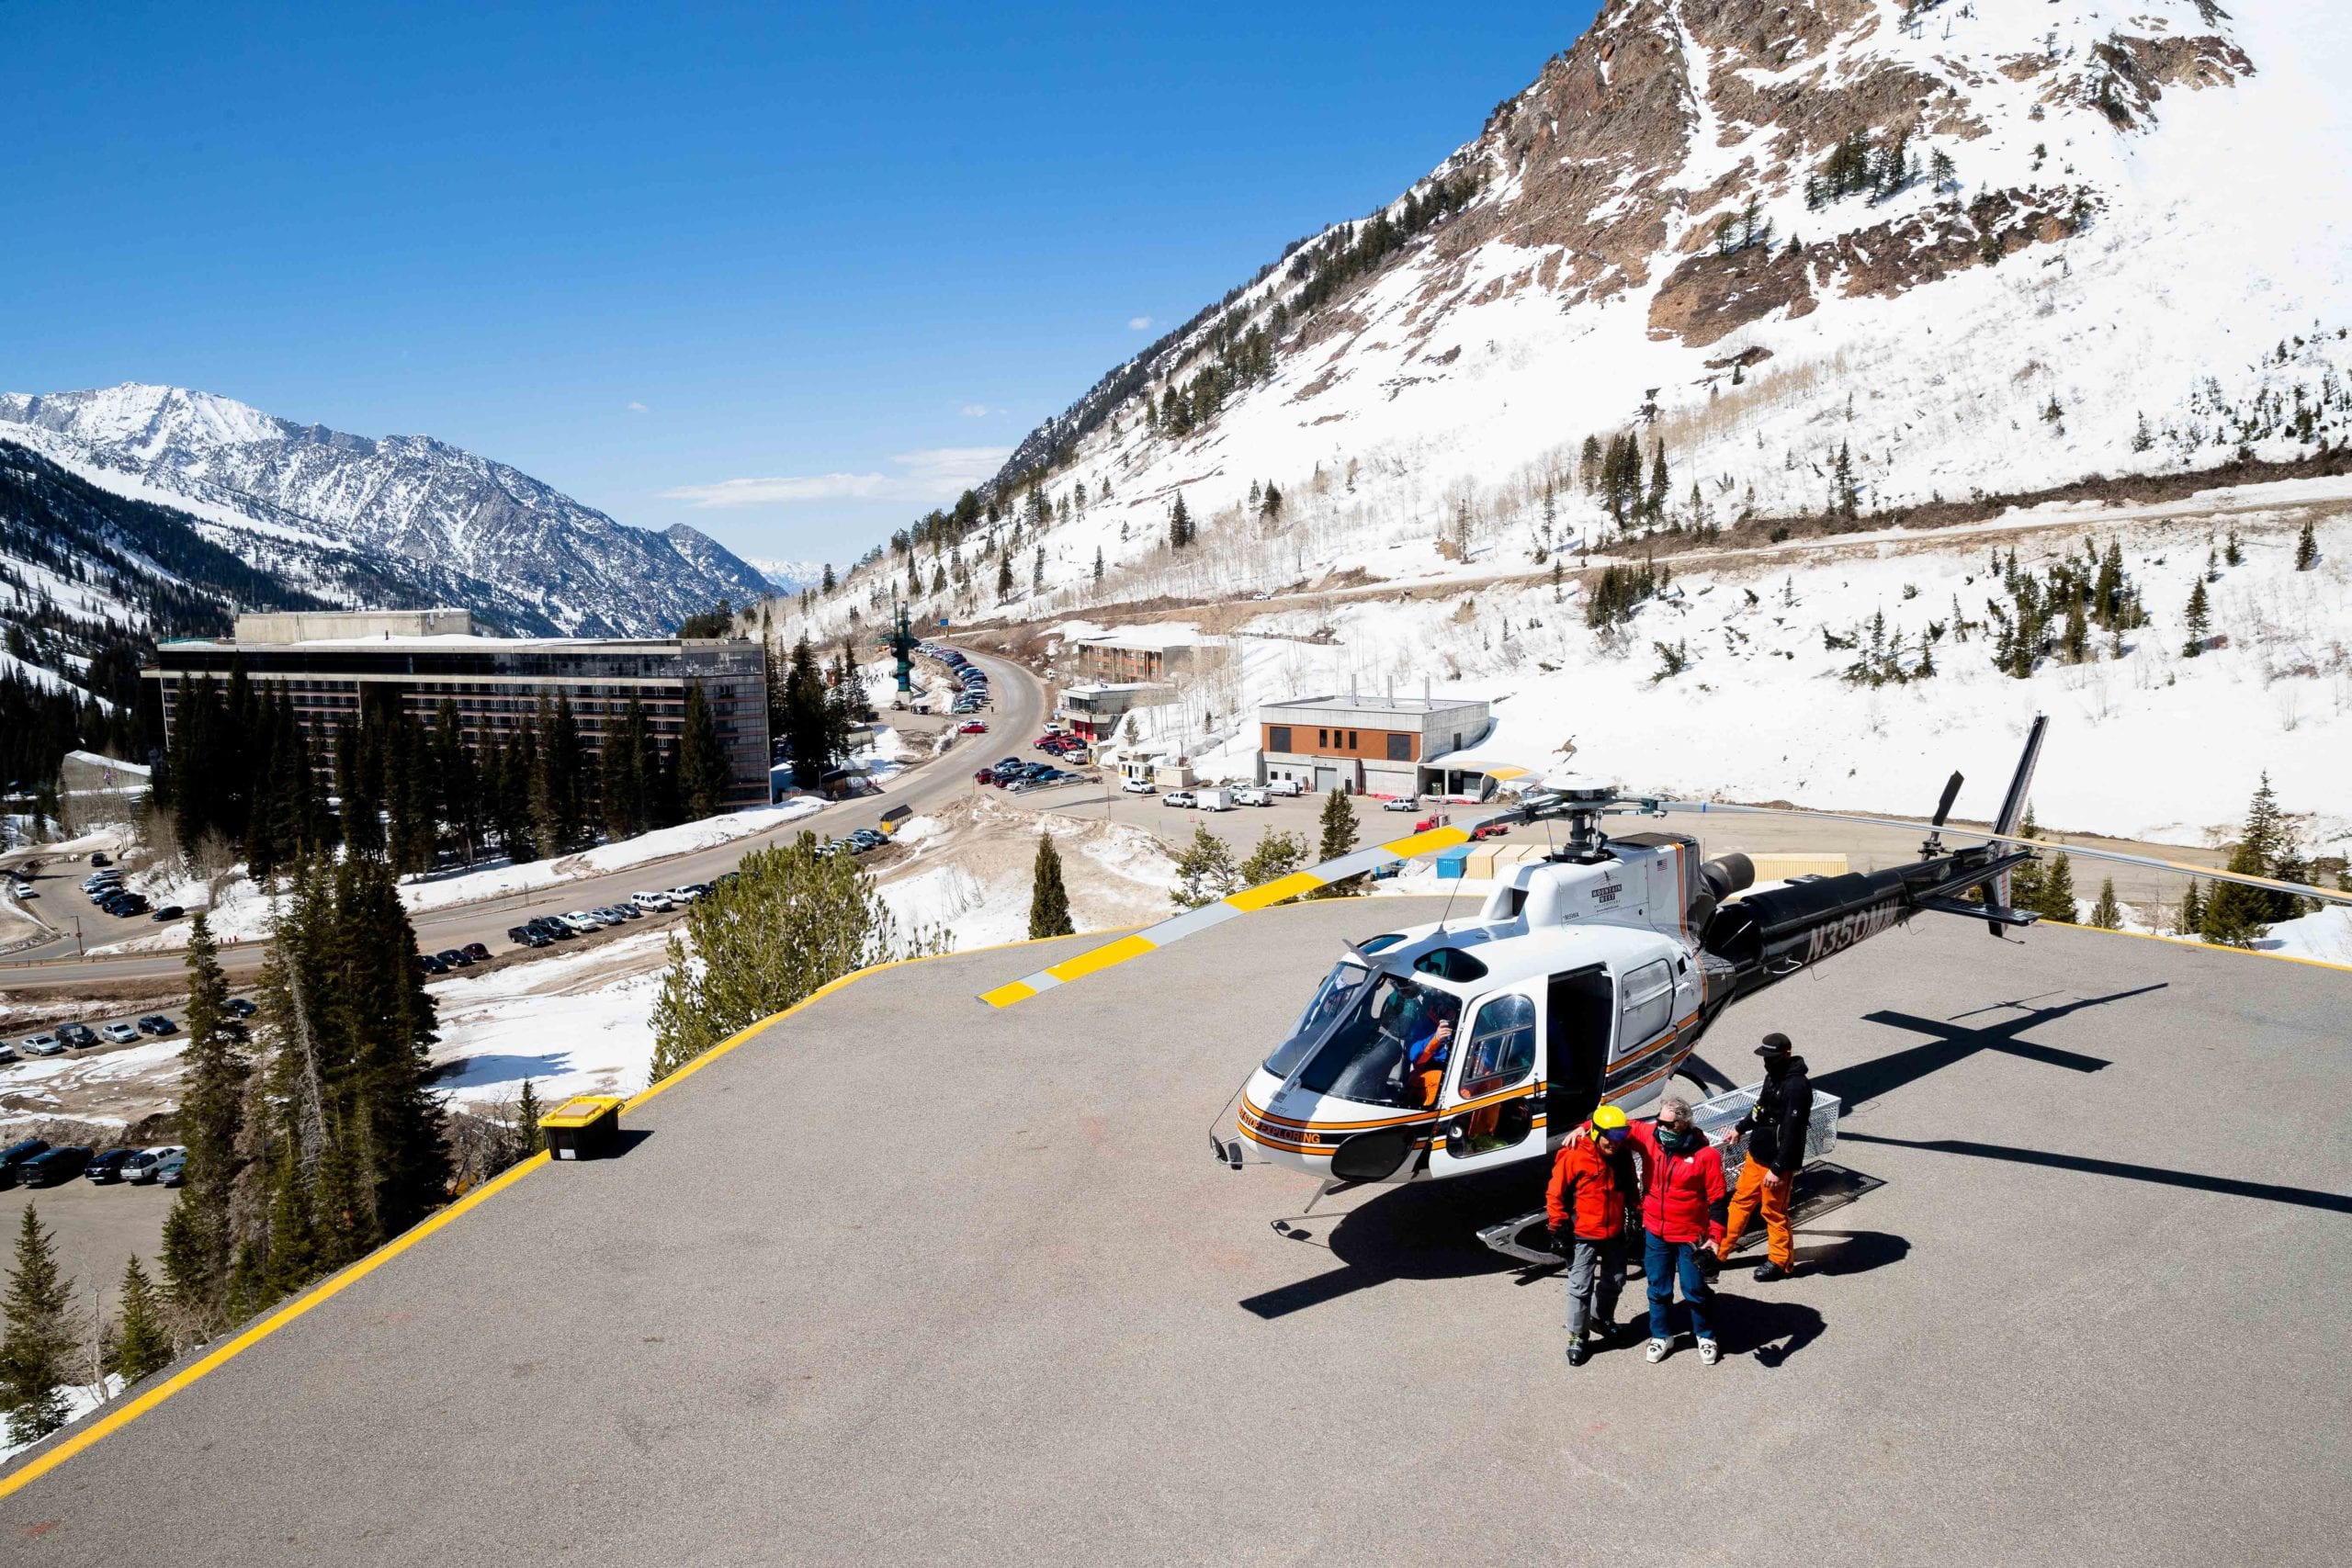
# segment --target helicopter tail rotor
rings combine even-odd
[[[2027,810],[2030,788],[2048,724],[2047,714],[2037,714],[1994,826],[1995,838],[2014,840]],[[1978,892],[1988,911],[1987,931],[1996,938],[2001,937],[2010,913],[2011,874],[2005,870],[1994,878],[1979,886]]]

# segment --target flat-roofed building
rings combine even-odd
[[[1263,704],[1259,707],[1261,781],[1296,780],[1309,788],[1388,795],[1447,793],[1443,755],[1477,742],[1490,726],[1490,710],[1485,699],[1325,695]]]
[[[1223,674],[1232,665],[1233,649],[1225,638],[1205,635],[1188,624],[1170,623],[1121,627],[1067,639],[1065,651],[1080,673],[1094,682],[1113,684],[1159,683],[1177,678]]]
[[[184,639],[163,642],[144,676],[158,682],[167,739],[173,727],[181,683],[209,677],[224,682],[237,668],[258,687],[285,689],[322,762],[331,757],[334,732],[342,723],[365,724],[395,707],[430,727],[444,698],[454,703],[467,744],[477,750],[535,719],[541,698],[567,697],[587,750],[599,755],[606,730],[617,728],[632,697],[641,704],[663,753],[673,755],[683,729],[687,689],[700,686],[728,760],[728,806],[768,802],[770,758],[763,660],[759,643],[749,640],[508,637],[479,635],[464,610],[243,615],[231,640]]]
[[[1136,709],[1170,705],[1177,699],[1174,686],[1163,682],[1128,682],[1080,685],[1062,688],[1056,704],[1057,716],[1069,724],[1073,731],[1093,743],[1114,739],[1125,716]]]

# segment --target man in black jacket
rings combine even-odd
[[[1747,1157],[1729,1203],[1723,1250],[1726,1255],[1736,1247],[1759,1205],[1767,1226],[1768,1259],[1753,1272],[1756,1280],[1768,1282],[1788,1278],[1794,1272],[1793,1238],[1789,1218],[1789,1199],[1793,1178],[1804,1162],[1813,1094],[1804,1060],[1794,1055],[1788,1036],[1776,1032],[1765,1035],[1756,1053],[1764,1058],[1766,1076],[1754,1108],[1736,1126],[1748,1138]]]

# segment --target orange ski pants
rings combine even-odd
[[[1794,1269],[1793,1238],[1789,1215],[1790,1181],[1766,1182],[1771,1173],[1757,1159],[1745,1161],[1728,1206],[1723,1254],[1728,1255],[1738,1244],[1759,1206],[1766,1224],[1768,1257],[1784,1271]]]

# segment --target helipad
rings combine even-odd
[[[2002,946],[1956,919],[1890,935],[1731,1012],[1701,1054],[1736,1074],[1756,1033],[1786,1029],[1849,1107],[1837,1162],[1883,1183],[1800,1235],[1804,1277],[1770,1289],[1724,1270],[1725,1363],[1617,1352],[1565,1366],[1555,1280],[1524,1283],[1470,1238],[1475,1225],[1532,1203],[1527,1181],[1349,1195],[1283,1237],[1307,1190],[1285,1174],[1212,1164],[1210,1122],[1342,940],[1432,912],[1385,901],[1281,909],[996,1014],[973,994],[1035,965],[1035,952],[983,953],[888,970],[821,999],[629,1115],[638,1140],[618,1159],[537,1168],[161,1404],[0,1501],[10,1563],[1541,1562],[2337,1563],[2352,1533],[2342,1297],[2352,1270],[2351,973],[2060,929]]]

